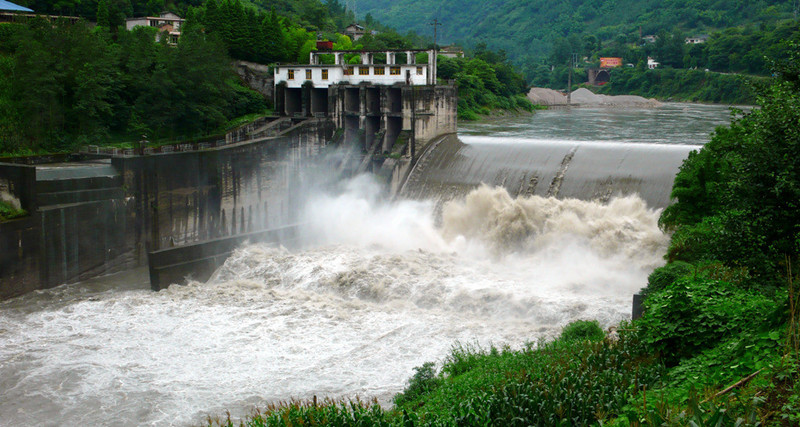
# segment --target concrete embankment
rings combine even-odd
[[[218,148],[140,156],[116,156],[110,159],[32,166],[0,163],[0,189],[14,197],[29,214],[25,217],[0,223],[0,300],[25,293],[145,265],[148,252],[279,227],[290,222],[301,203],[303,180],[299,167],[317,157],[333,132],[333,124],[323,119],[309,119],[270,138],[260,138],[257,143],[237,143]]]
[[[576,90],[571,93],[571,99],[569,102],[566,95],[558,91],[545,88],[532,88],[527,95],[528,99],[535,104],[547,106],[567,106],[565,105],[596,107],[625,107],[648,108],[656,107],[661,104],[656,100],[633,95],[622,95],[616,96],[596,94],[585,88],[581,88]]]

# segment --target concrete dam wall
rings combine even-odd
[[[432,198],[440,203],[463,196],[481,184],[505,187],[512,196],[539,196],[606,201],[617,195],[639,194],[651,208],[663,208],[669,205],[672,182],[684,159],[699,146],[662,144],[561,142],[528,140],[512,140],[500,142],[492,138],[473,136],[459,138],[451,136],[430,147],[420,159],[401,191],[399,196],[416,199]]]
[[[141,156],[124,156],[88,161],[84,158],[62,159],[61,163],[35,166],[0,164],[0,188],[20,203],[29,215],[15,220],[0,222],[0,300],[32,291],[74,282],[147,264],[147,252],[279,227],[289,223],[302,201],[300,188],[308,184],[302,170],[316,158],[333,134],[333,123],[324,119],[310,119],[283,132],[277,137],[201,150]]]

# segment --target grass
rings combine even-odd
[[[21,209],[17,209],[11,204],[0,199],[0,221],[4,221],[17,218],[23,217],[27,215],[27,211]]]
[[[529,343],[521,350],[491,347],[487,349],[468,345],[455,345],[438,373],[431,362],[417,368],[406,389],[395,397],[395,408],[387,411],[374,403],[352,402],[324,402],[320,405],[310,402],[275,405],[242,421],[240,425],[251,426],[339,425],[389,426],[426,425],[584,425],[610,420],[617,416],[636,393],[655,384],[663,373],[663,366],[653,357],[644,353],[638,338],[633,334],[622,333],[618,341],[606,340],[593,334],[587,339],[568,333],[566,338],[562,337],[550,342]],[[233,426],[233,422],[227,418],[223,420],[208,419],[208,425]],[[581,324],[578,329],[594,329]]]
[[[459,426],[488,425],[519,426],[601,425],[616,426],[645,425],[704,426],[717,425],[798,425],[800,421],[800,355],[797,326],[787,328],[786,316],[796,316],[792,294],[791,303],[760,327],[748,328],[684,359],[670,369],[665,366],[660,355],[651,349],[639,324],[622,322],[615,337],[607,336],[595,321],[577,321],[567,325],[557,339],[526,344],[519,350],[460,344],[454,346],[438,370],[432,361],[417,367],[405,390],[394,397],[395,408],[383,409],[374,402],[353,401],[292,402],[273,405],[236,424],[229,418],[208,420],[208,426],[283,426],[316,425],[356,426]],[[779,302],[787,300],[785,293],[776,297]]]

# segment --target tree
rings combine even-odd
[[[672,196],[678,201],[665,210],[661,218],[662,226],[675,231],[669,257],[698,263],[697,254],[718,260],[732,267],[745,267],[756,283],[771,284],[782,275],[781,266],[786,255],[796,264],[800,248],[800,171],[796,156],[800,151],[800,128],[794,125],[800,121],[800,54],[795,43],[791,58],[779,64],[775,70],[781,78],[762,90],[758,100],[761,107],[739,117],[727,128],[719,128],[708,144],[685,161],[675,181]]]
[[[96,19],[97,25],[108,28],[110,27],[110,12],[108,2],[108,0],[100,0],[98,4]]]

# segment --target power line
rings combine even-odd
[[[431,27],[432,25],[434,29],[434,36],[433,41],[434,45],[434,49],[436,49],[437,33],[437,28],[442,25],[438,20],[437,18],[434,18],[433,22],[430,23]]]

